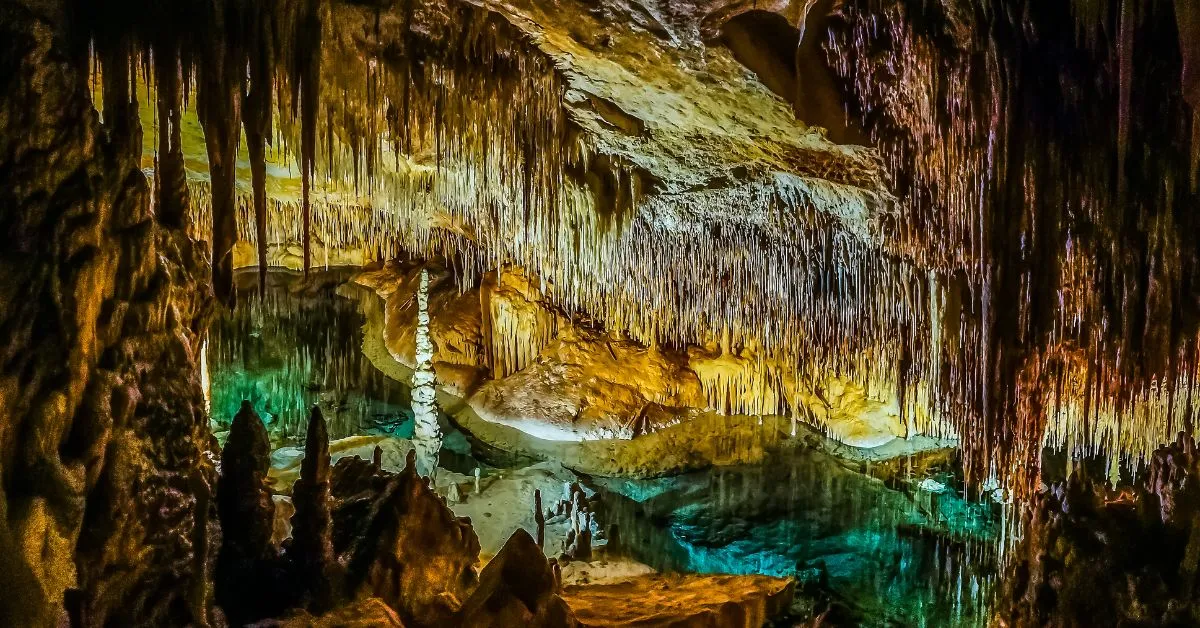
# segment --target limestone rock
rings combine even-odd
[[[288,549],[288,554],[302,589],[301,597],[308,600],[310,609],[319,612],[329,609],[335,601],[335,563],[333,555],[330,480],[331,473],[328,434],[324,418],[319,408],[313,406],[306,438],[305,452],[299,479],[292,488],[292,500],[296,510],[292,518],[292,541]]]
[[[626,626],[661,626],[707,628],[759,628],[786,611],[792,600],[794,586],[791,580],[761,576],[717,576],[653,574],[606,580],[603,584],[575,584],[565,586],[562,596],[578,618],[580,625],[594,628]]]
[[[278,554],[271,542],[275,525],[275,505],[267,485],[267,479],[270,461],[270,440],[263,423],[248,401],[244,401],[234,419],[221,458],[221,476],[218,484],[217,507],[223,531],[223,539],[216,567],[216,597],[231,622],[244,622],[271,616],[283,608],[275,584],[279,579]]]
[[[335,609],[325,614],[317,616],[304,612],[283,619],[262,621],[254,624],[252,628],[403,628],[404,625],[395,611],[378,598],[368,598]]]
[[[456,517],[416,472],[411,452],[407,467],[399,474],[377,471],[372,464],[357,458],[344,459],[334,467],[333,492],[338,501],[335,511],[335,549],[345,546],[340,556],[347,569],[347,592],[350,597],[366,595],[378,597],[398,612],[404,622],[422,626],[441,626],[457,611],[476,581],[475,563],[479,552],[479,542],[469,523]]]
[[[571,611],[557,593],[557,582],[551,567],[533,538],[524,529],[518,529],[499,552],[484,568],[479,577],[479,584],[465,604],[456,622],[465,628],[524,626],[531,628],[570,628],[578,625]]]

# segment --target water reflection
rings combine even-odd
[[[875,466],[872,477],[853,464],[816,450],[787,450],[762,465],[718,469],[670,478],[640,481],[591,478],[602,499],[600,521],[617,524],[622,549],[637,560],[666,571],[795,576],[801,584],[801,597],[835,602],[843,616],[828,618],[836,625],[984,626],[997,559],[994,552],[997,520],[994,504],[967,503],[958,497],[953,467],[935,456],[924,457],[922,463]],[[242,399],[249,399],[266,422],[275,447],[301,444],[310,405],[322,406],[333,439],[362,434],[386,434],[408,439],[412,433],[409,387],[378,372],[362,353],[363,308],[374,303],[342,298],[335,291],[348,274],[336,272],[315,273],[306,285],[297,273],[271,272],[266,296],[261,301],[254,292],[254,274],[238,275],[242,298],[237,308],[213,323],[208,351],[214,430],[225,430]],[[446,422],[442,466],[467,475],[480,465],[463,435]]]
[[[216,432],[226,429],[243,399],[249,399],[266,424],[275,447],[302,443],[310,407],[316,403],[324,412],[332,439],[380,431],[407,438],[412,432],[409,387],[384,377],[363,355],[360,348],[363,319],[355,302],[336,296],[336,286],[347,278],[347,271],[315,272],[310,283],[301,283],[301,274],[275,270],[267,274],[268,288],[263,299],[256,294],[256,276],[253,272],[238,273],[239,301],[235,309],[220,316],[210,327],[208,353],[211,417]]]
[[[807,592],[819,592],[839,602],[846,620],[858,625],[984,626],[997,561],[995,556],[996,512],[993,504],[963,502],[953,490],[953,475],[945,469],[928,471],[929,475],[894,478],[891,489],[879,480],[850,469],[826,454],[810,451],[783,452],[768,464],[724,469],[650,481],[594,480],[601,490],[607,520],[618,524],[622,546],[631,556],[658,569],[684,572],[764,574],[796,577]],[[921,487],[920,481],[931,474],[938,479]]]

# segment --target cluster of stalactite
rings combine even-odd
[[[870,221],[842,220],[815,207],[841,207],[847,215],[865,212],[862,172],[841,172],[818,160],[801,163],[802,174],[826,179],[781,175],[739,184],[683,215],[668,203],[642,203],[652,182],[617,156],[603,154],[568,121],[563,105],[564,81],[548,59],[495,14],[463,4],[429,3],[403,11],[332,3],[262,4],[253,10],[218,3],[217,10],[168,45],[186,52],[178,63],[153,38],[107,65],[144,67],[163,110],[157,163],[179,158],[178,112],[191,88],[207,142],[210,180],[191,184],[192,235],[212,242],[217,293],[228,299],[232,243],[238,238],[258,245],[261,269],[271,243],[300,243],[309,266],[313,239],[330,248],[359,248],[380,259],[410,252],[452,260],[464,288],[492,269],[517,264],[542,281],[547,299],[569,312],[581,312],[642,342],[681,347],[724,335],[735,348],[751,344],[772,361],[849,371],[891,386],[909,386],[922,374],[892,356],[927,352],[928,336],[915,334],[929,286],[910,263],[878,254]],[[298,162],[302,180],[300,199],[267,199],[264,143]],[[234,182],[237,144],[243,131],[251,164],[251,191],[239,192]],[[515,351],[496,351],[505,373],[528,364],[538,347],[514,340]],[[544,344],[554,325],[539,323],[529,341]],[[187,6],[162,19],[179,21]]]
[[[314,238],[329,248],[357,248],[378,259],[406,252],[449,259],[465,288],[493,269],[516,264],[543,281],[547,300],[647,344],[690,345],[725,337],[734,352],[750,346],[764,362],[848,374],[873,388],[897,390],[904,410],[918,404],[937,425],[944,417],[963,438],[973,479],[996,473],[1028,488],[1047,429],[1052,443],[1141,457],[1191,417],[1197,359],[1196,250],[1186,234],[1197,232],[1194,111],[1182,94],[1195,95],[1195,51],[1180,34],[1197,20],[1185,3],[999,2],[978,7],[958,2],[849,2],[829,42],[831,62],[857,97],[898,187],[897,211],[858,219],[885,199],[864,197],[860,172],[803,172],[741,183],[684,213],[653,196],[654,182],[632,165],[602,150],[571,121],[563,102],[567,81],[551,60],[496,13],[460,2],[379,7],[311,0],[298,3],[216,4],[147,10],[158,29],[98,29],[96,49],[101,68],[132,84],[138,67],[155,86],[160,122],[155,165],[165,211],[197,213],[195,234],[212,242],[216,294],[229,299],[233,241],[256,243],[262,268],[270,243],[299,243],[308,268]],[[179,114],[193,88],[208,153],[210,180],[183,194]],[[299,198],[267,200],[266,144],[298,163],[302,182]],[[243,132],[251,165],[251,193],[239,193],[235,184],[237,147]],[[130,13],[116,13],[100,23],[146,23]],[[786,405],[762,396],[761,410]]]
[[[1193,3],[1084,0],[987,2],[846,2],[842,23],[830,31],[828,59],[859,101],[865,121],[894,173],[900,199],[885,249],[937,273],[944,350],[928,359],[940,372],[941,394],[963,439],[973,472],[997,472],[1020,488],[1035,487],[1043,435],[1077,455],[1100,452],[1143,460],[1178,429],[1190,428],[1198,390],[1200,259],[1196,168],[1200,128],[1195,92],[1196,18]]]

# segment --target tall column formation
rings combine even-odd
[[[417,469],[420,476],[435,477],[442,438],[438,421],[434,384],[435,376],[432,365],[434,347],[430,336],[429,325],[430,319],[428,310],[429,292],[429,279],[427,270],[422,270],[417,296],[418,308],[415,344],[416,371],[413,376],[412,405],[415,420],[413,441],[417,452]]]

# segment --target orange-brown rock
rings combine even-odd
[[[613,628],[627,626],[686,628],[759,628],[786,611],[792,599],[794,585],[790,580],[760,576],[718,576],[646,575],[593,584],[568,585],[564,588],[562,596],[579,620],[581,626],[592,628]]]

